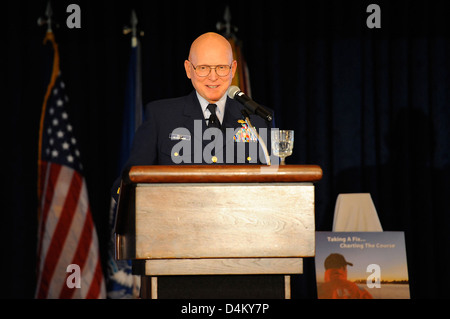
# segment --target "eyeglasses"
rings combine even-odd
[[[200,65],[194,66],[191,61],[187,60],[190,62],[194,69],[196,74],[200,77],[205,77],[209,75],[211,71],[211,69],[215,69],[216,74],[221,77],[225,77],[225,76],[229,75],[232,65],[218,65],[214,66],[206,65]]]

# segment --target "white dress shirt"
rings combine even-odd
[[[227,93],[225,93],[220,100],[215,103],[213,103],[217,105],[216,114],[221,124],[223,121],[225,109],[225,105],[227,98]],[[207,108],[207,107],[210,103],[196,92],[198,100],[199,100],[202,111],[206,120],[208,120],[211,114],[211,113]]]

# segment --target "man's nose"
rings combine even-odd
[[[210,73],[208,77],[209,79],[214,81],[218,79],[218,74],[217,76],[216,70],[215,68],[211,68],[211,69]]]

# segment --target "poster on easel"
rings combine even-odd
[[[410,299],[409,279],[408,275],[404,232],[316,232],[316,250],[315,263],[318,299]]]

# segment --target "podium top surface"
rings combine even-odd
[[[256,165],[185,165],[181,166],[169,165],[157,165],[155,166],[133,166],[129,171],[128,176],[129,182],[134,183],[238,183],[279,182],[314,182],[319,181],[322,177],[322,169],[316,165],[282,165],[278,166]]]

